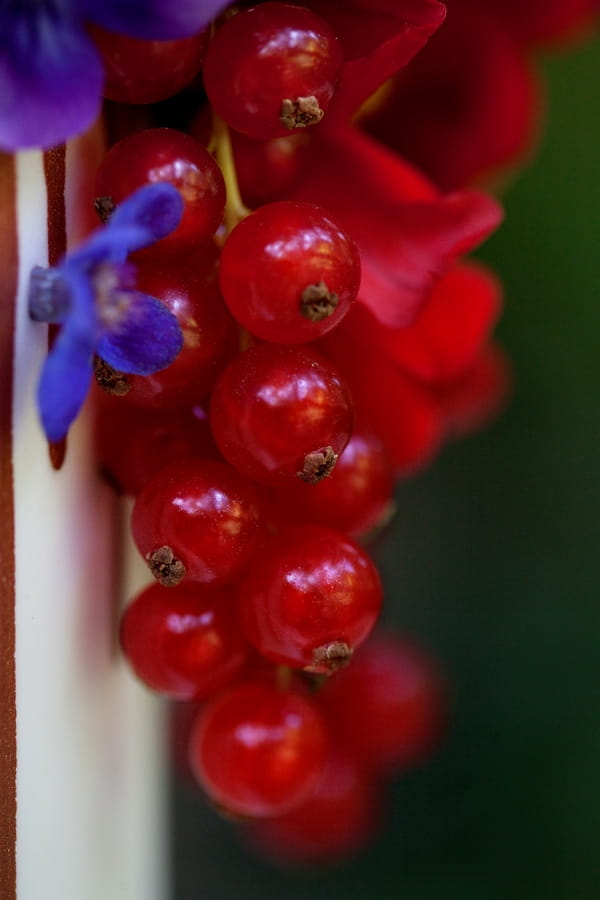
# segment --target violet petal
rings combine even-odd
[[[71,268],[75,267],[88,271],[98,264],[105,262],[120,264],[124,262],[130,251],[147,246],[152,240],[148,228],[134,224],[112,227],[112,224],[99,229],[91,234],[85,243],[68,255],[65,264]]]
[[[11,151],[26,147],[51,147],[84,130],[93,122],[100,110],[100,99],[103,77],[99,56],[92,43],[78,23],[65,16],[60,17],[45,5],[36,3],[21,9],[18,3],[13,14],[4,14],[0,40],[0,148]]]
[[[183,336],[176,318],[159,300],[132,290],[126,314],[99,340],[96,350],[99,356],[115,369],[123,372],[146,375],[162,369],[169,365],[182,348]]]
[[[43,366],[38,387],[38,404],[40,417],[44,431],[49,441],[54,442],[62,439],[79,412],[89,389],[92,373],[93,343],[78,340],[67,324],[60,333]]]
[[[139,240],[135,245],[129,244],[130,253],[157,241],[174,231],[180,223],[184,205],[180,192],[168,182],[156,182],[142,187],[117,206],[109,222],[108,230],[136,226],[146,232],[146,238],[142,238],[141,231]]]

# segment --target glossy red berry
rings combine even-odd
[[[314,522],[331,527],[356,537],[367,533],[388,519],[393,508],[393,470],[382,441],[370,431],[355,429],[347,446],[339,457],[331,474],[315,485],[295,484],[278,489],[275,498],[277,520],[285,522],[293,511],[294,522]]]
[[[264,139],[282,136],[297,128],[319,123],[333,96],[343,61],[338,39],[328,24],[316,14],[304,8],[283,3],[267,2],[241,12],[227,20],[216,33],[208,48],[204,65],[204,83],[210,102],[218,114],[233,128],[252,137]]]
[[[365,765],[375,772],[390,774],[418,762],[430,753],[440,736],[445,718],[445,695],[443,681],[436,665],[429,655],[408,640],[389,634],[376,636],[357,653],[350,666],[324,685],[319,697],[338,742]]]
[[[103,159],[96,177],[97,197],[110,197],[117,205],[138,188],[148,183],[167,182],[179,189],[184,201],[183,219],[178,228],[144,253],[171,255],[191,248],[211,237],[222,221],[225,202],[225,185],[220,169],[208,150],[192,137],[175,129],[155,128],[134,133],[115,144]]]
[[[348,662],[355,648],[363,642],[373,628],[380,610],[382,595],[380,579],[374,564],[363,550],[343,534],[318,525],[311,525],[292,529],[262,546],[240,587],[241,609],[247,635],[258,651],[272,661],[320,674],[329,674]]]
[[[238,620],[234,598],[229,590],[190,584],[181,586],[176,590],[170,590],[158,584],[153,584],[137,595],[124,611],[120,626],[120,640],[123,653],[138,677],[154,690],[178,700],[196,700],[205,699],[231,682],[242,668],[247,658],[248,645]]]
[[[282,483],[299,477],[308,482],[315,483],[330,472],[349,439],[353,423],[353,406],[349,391],[333,366],[306,347],[287,347],[265,344],[252,347],[232,360],[219,378],[211,398],[210,419],[215,439],[223,455],[236,469],[250,478],[265,483]]]
[[[207,396],[226,361],[237,352],[238,338],[238,327],[224,303],[218,287],[217,259],[210,256],[195,261],[189,258],[177,260],[177,264],[152,264],[150,259],[137,267],[137,289],[162,301],[176,317],[183,333],[183,348],[167,368],[147,376],[127,376],[130,389],[125,398],[127,403],[163,410],[197,405]]]
[[[177,40],[143,40],[107,31],[99,26],[89,26],[90,34],[101,55],[105,75],[103,94],[107,99],[128,104],[146,104],[153,103],[172,97],[187,85],[201,68],[209,37],[208,30],[190,37]]]
[[[225,464],[198,458],[190,458],[172,464],[158,472],[138,495],[132,514],[132,532],[140,553],[144,556],[153,575],[165,586],[177,584],[182,578],[208,584],[224,583],[235,579],[249,562],[256,548],[261,532],[260,500],[254,486]]]
[[[243,816],[258,817],[277,815],[294,807],[306,798],[322,775],[329,741],[325,725],[315,704],[308,697],[289,691],[282,691],[267,683],[244,683],[233,686],[211,702],[200,715],[190,741],[190,761],[199,781],[213,801],[230,812]]]
[[[379,824],[380,793],[378,787],[357,762],[348,754],[338,749],[331,750],[323,776],[309,797],[299,806],[283,815],[258,821],[250,826],[249,836],[253,844],[273,860],[291,863],[328,863],[342,860],[360,851],[373,839]]]
[[[348,311],[358,292],[360,281],[360,258],[352,238],[338,226],[324,210],[313,204],[289,201],[282,201],[264,206],[240,222],[226,240],[221,254],[220,283],[225,301],[236,319],[253,334],[265,340],[281,343],[302,343],[315,339],[335,327]]]

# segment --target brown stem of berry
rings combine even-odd
[[[116,208],[116,204],[114,200],[111,196],[103,196],[95,199],[94,202],[94,208],[102,223],[107,224]]]
[[[311,484],[315,484],[329,475],[332,471],[338,457],[331,445],[306,454],[302,470],[297,473],[298,477],[304,481]]]
[[[126,375],[110,366],[100,358],[96,357],[94,364],[94,374],[96,382],[101,389],[110,394],[116,396],[124,396],[131,390],[131,384]]]
[[[339,304],[339,298],[337,294],[330,292],[325,282],[321,281],[317,284],[310,285],[304,289],[301,296],[300,311],[303,316],[313,322],[318,322],[330,316]]]
[[[324,667],[330,674],[345,666],[350,662],[353,652],[349,645],[342,641],[334,641],[330,643],[317,648],[313,652],[313,660],[312,665],[306,668],[307,671],[322,672]]]
[[[177,585],[182,579],[186,573],[186,569],[183,563],[175,557],[171,548],[167,546],[163,546],[145,556],[150,570],[155,579],[163,586],[168,587]]]
[[[313,95],[305,97],[299,97],[294,100],[287,98],[282,101],[280,112],[280,121],[282,126],[290,130],[310,126],[319,123],[324,115],[324,111],[320,107],[317,98]]]

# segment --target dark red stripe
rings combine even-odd
[[[0,153],[0,308],[0,705],[0,897],[13,900],[16,896],[16,709],[15,651],[15,542],[12,443],[13,347],[15,320],[15,303],[18,281],[18,251],[16,221],[15,165],[13,157]]]
[[[56,265],[66,251],[67,240],[66,227],[65,183],[66,177],[66,155],[65,144],[60,145],[44,152],[44,171],[47,195],[48,258],[50,267]],[[66,454],[66,438],[61,441],[49,445],[49,454],[51,463],[54,469],[58,470],[62,467]],[[56,328],[51,326],[49,330],[49,346],[51,346],[56,334]]]
[[[49,265],[54,267],[65,253],[67,240],[66,229],[65,182],[65,162],[66,152],[63,144],[44,152],[44,171],[47,193],[48,250]]]

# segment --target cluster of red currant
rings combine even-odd
[[[380,778],[419,759],[433,745],[443,719],[442,687],[434,665],[424,653],[401,639],[380,636],[357,651],[372,631],[381,607],[382,589],[375,565],[359,543],[390,516],[395,475],[431,452],[432,426],[380,353],[377,332],[368,357],[360,350],[375,324],[355,302],[361,282],[360,256],[353,238],[326,208],[290,197],[286,190],[302,164],[304,128],[320,123],[334,97],[343,60],[338,38],[327,23],[308,8],[268,2],[225,18],[213,35],[153,45],[96,34],[109,74],[107,95],[118,102],[152,103],[179,90],[195,74],[204,53],[203,80],[209,103],[195,118],[188,133],[170,128],[134,129],[110,148],[97,174],[97,209],[105,219],[137,186],[164,180],[180,189],[185,209],[178,229],[134,257],[138,289],[162,301],[179,321],[184,347],[169,367],[150,376],[129,376],[98,363],[97,440],[101,465],[121,490],[136,497],[132,520],[133,538],[157,582],[137,596],[123,613],[120,634],[124,654],[143,682],[172,699],[202,704],[190,735],[190,766],[214,803],[235,816],[257,818],[256,839],[285,856],[316,859],[353,850],[373,829]],[[427,344],[452,370],[456,333],[445,320],[444,293],[459,292],[480,276],[465,267],[450,277],[413,328],[396,335],[394,352],[418,369]],[[241,200],[259,207],[249,214]],[[494,316],[488,303],[486,326]]]

